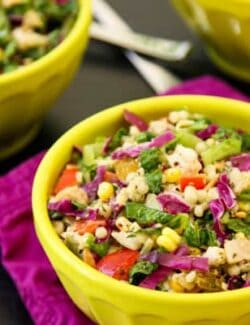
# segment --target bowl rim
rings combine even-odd
[[[39,166],[35,176],[32,192],[32,206],[36,231],[40,241],[46,248],[56,254],[60,261],[64,265],[66,273],[86,277],[97,285],[108,287],[109,290],[122,295],[128,295],[152,302],[153,301],[161,303],[197,303],[201,305],[213,304],[222,302],[232,302],[236,299],[243,300],[250,297],[250,288],[244,288],[231,291],[218,292],[214,293],[171,293],[145,289],[118,281],[106,275],[84,263],[68,249],[56,233],[49,218],[47,210],[47,194],[48,188],[41,189],[49,178],[49,170],[53,164],[53,159],[63,148],[65,143],[76,136],[81,129],[100,119],[105,123],[112,114],[117,114],[130,105],[151,107],[155,105],[161,107],[168,101],[174,104],[182,102],[192,105],[197,105],[201,102],[204,106],[210,104],[220,107],[220,110],[226,112],[229,106],[233,107],[234,111],[243,116],[248,115],[250,120],[250,104],[242,101],[220,97],[195,95],[174,95],[172,96],[162,96],[136,100],[121,104],[102,111],[78,123],[61,136],[48,151]],[[42,241],[46,239],[46,244]]]
[[[82,33],[86,32],[91,18],[91,0],[77,0],[80,6],[78,14],[75,22],[72,28],[66,38],[57,46],[53,49],[47,54],[43,56],[39,59],[24,67],[11,72],[0,75],[0,86],[3,85],[10,84],[15,81],[19,81],[23,78],[30,78],[32,74],[36,74],[51,64],[51,63],[55,62],[70,48],[72,43],[76,42],[77,39],[81,37]]]

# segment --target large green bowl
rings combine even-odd
[[[50,109],[72,79],[78,68],[81,62],[82,54],[86,47],[88,39],[88,29],[91,19],[91,0],[79,0],[80,7],[78,17],[70,33],[64,41],[55,49],[45,56],[26,67],[0,76],[0,160],[9,156],[19,150],[32,140],[38,131],[46,112]]]
[[[192,112],[202,113],[212,120],[223,125],[244,129],[250,131],[250,105],[243,102],[216,97],[194,96],[168,96],[141,100],[127,103],[105,110],[81,122],[67,132],[52,146],[41,163],[36,175],[33,188],[33,211],[37,235],[45,251],[64,287],[76,305],[93,320],[102,325],[178,325],[182,324],[189,325],[250,325],[250,288],[241,289],[227,292],[197,294],[169,293],[145,289],[120,282],[101,273],[83,262],[70,251],[56,234],[48,215],[47,206],[48,198],[60,172],[70,157],[73,145],[91,143],[97,135],[110,135],[121,125],[124,108],[128,108],[147,119],[158,117],[165,115],[171,110],[181,107],[185,107]]]

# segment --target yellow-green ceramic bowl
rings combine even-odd
[[[37,235],[65,289],[76,305],[93,320],[102,325],[171,325],[184,324],[189,325],[193,324],[198,325],[250,325],[250,288],[227,292],[196,294],[170,293],[155,291],[141,288],[117,281],[101,273],[84,263],[69,250],[60,239],[55,232],[48,216],[47,205],[49,194],[61,170],[70,157],[72,146],[76,144],[83,144],[91,142],[98,135],[109,135],[122,124],[122,115],[124,108],[128,108],[132,111],[148,119],[165,115],[170,110],[185,107],[190,111],[200,113],[223,125],[244,129],[250,131],[250,105],[242,102],[217,97],[195,96],[167,96],[140,100],[127,103],[105,110],[81,122],[71,129],[56,142],[48,152],[40,165],[35,178],[33,189],[33,210]]]
[[[243,80],[250,81],[250,1],[248,0],[172,0],[173,4],[188,23],[201,37],[204,41],[208,54],[211,58],[221,69],[230,74]]]
[[[80,7],[78,17],[68,37],[56,48],[47,55],[28,66],[10,73],[5,74],[0,76],[0,160],[18,151],[30,141],[36,134],[44,116],[50,107],[51,108],[57,99],[72,79],[81,62],[82,54],[87,45],[89,24],[91,20],[91,0],[79,0]]]

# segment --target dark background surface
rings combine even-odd
[[[20,153],[8,160],[0,163],[0,174],[4,173],[28,157],[41,150],[48,147],[63,133],[74,124],[88,116],[112,105],[133,99],[154,95],[151,90],[126,60],[119,49],[91,41],[84,62],[78,74],[68,90],[64,94],[55,107],[46,117],[42,130],[32,144]],[[176,65],[160,62],[178,75],[183,80],[208,73],[224,77],[232,84],[249,93],[249,86],[230,79],[219,72],[209,61],[202,49],[200,41],[189,31],[170,5],[170,1],[148,0],[127,1],[123,0],[109,0],[113,7],[119,11],[132,27],[138,31],[153,35],[178,39],[191,39],[196,47],[187,62]],[[0,325],[28,325],[32,323],[20,299],[12,282],[4,270],[0,267]]]

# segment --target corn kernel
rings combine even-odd
[[[244,211],[239,211],[235,213],[235,217],[241,219],[245,219],[247,217],[247,213]]]
[[[198,256],[202,253],[201,252],[199,248],[191,247],[190,248],[190,255],[194,256]]]
[[[179,180],[181,176],[181,172],[179,168],[170,168],[166,170],[165,170],[163,174],[163,182],[166,183],[177,183]]]
[[[165,248],[166,250],[170,252],[175,251],[178,246],[175,242],[170,239],[163,236],[159,236],[157,239],[157,242],[158,246]]]
[[[183,293],[185,290],[184,289],[179,282],[175,279],[170,279],[168,282],[170,287],[174,292]]]
[[[103,182],[99,185],[98,190],[97,194],[102,201],[107,201],[112,197],[114,196],[114,188],[112,184],[108,182]]]
[[[181,238],[177,233],[176,231],[168,227],[164,227],[166,228],[163,228],[162,233],[162,235],[171,239],[175,242],[178,243],[180,243],[181,239]]]
[[[157,241],[158,246],[160,246],[171,252],[176,250],[181,241],[181,237],[179,236],[177,232],[168,227],[165,227],[162,232],[162,235],[158,237],[156,243]]]

